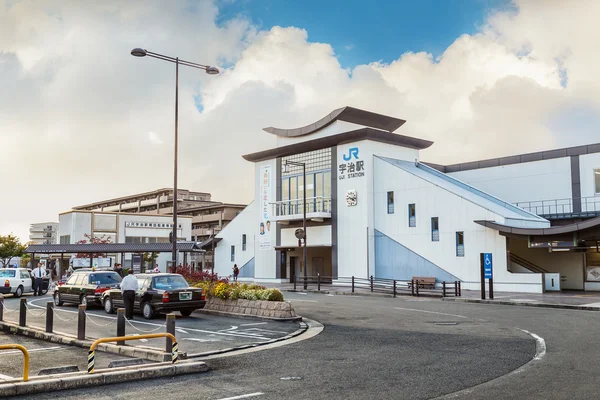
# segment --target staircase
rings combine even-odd
[[[509,260],[514,263],[519,265],[535,273],[547,273],[550,272],[534,264],[529,261],[522,258],[512,253],[509,253]]]

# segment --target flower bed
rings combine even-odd
[[[282,302],[284,300],[282,292],[278,289],[274,288],[269,289],[263,286],[255,284],[249,285],[245,283],[241,284],[237,282],[232,282],[232,283],[222,280],[218,280],[214,281],[201,281],[194,284],[193,286],[203,288],[208,297],[215,297],[225,300],[229,299],[234,300],[242,299],[249,300],[258,300]]]

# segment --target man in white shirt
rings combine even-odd
[[[34,279],[34,283],[33,290],[34,296],[42,296],[43,284],[43,278],[46,274],[42,267],[42,263],[38,263],[37,266],[32,272]]]
[[[133,311],[136,291],[138,290],[138,285],[137,278],[133,274],[133,267],[128,272],[128,274],[122,281],[120,285],[121,290],[125,306],[125,312],[127,320],[133,320]]]

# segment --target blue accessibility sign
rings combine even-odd
[[[487,279],[492,279],[493,277],[493,269],[492,254],[490,253],[484,253],[484,258],[483,256],[484,264],[484,278]]]

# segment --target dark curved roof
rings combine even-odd
[[[493,221],[479,220],[474,221],[475,223],[493,229],[497,230],[500,232],[521,235],[533,235],[537,236],[561,234],[574,232],[600,226],[600,217],[590,219],[567,225],[544,228],[520,228],[512,227],[497,223]]]
[[[337,120],[344,121],[374,128],[392,132],[396,130],[407,121],[347,106],[335,110],[326,116],[313,123],[300,128],[284,129],[270,127],[262,129],[265,131],[281,137],[296,137],[310,134],[319,130],[329,125]]]
[[[256,162],[275,158],[288,156],[336,146],[345,143],[349,143],[361,140],[369,140],[421,150],[431,146],[433,142],[425,140],[369,128],[363,128],[357,130],[338,134],[321,138],[279,147],[255,153],[245,155],[242,157],[248,161]]]

